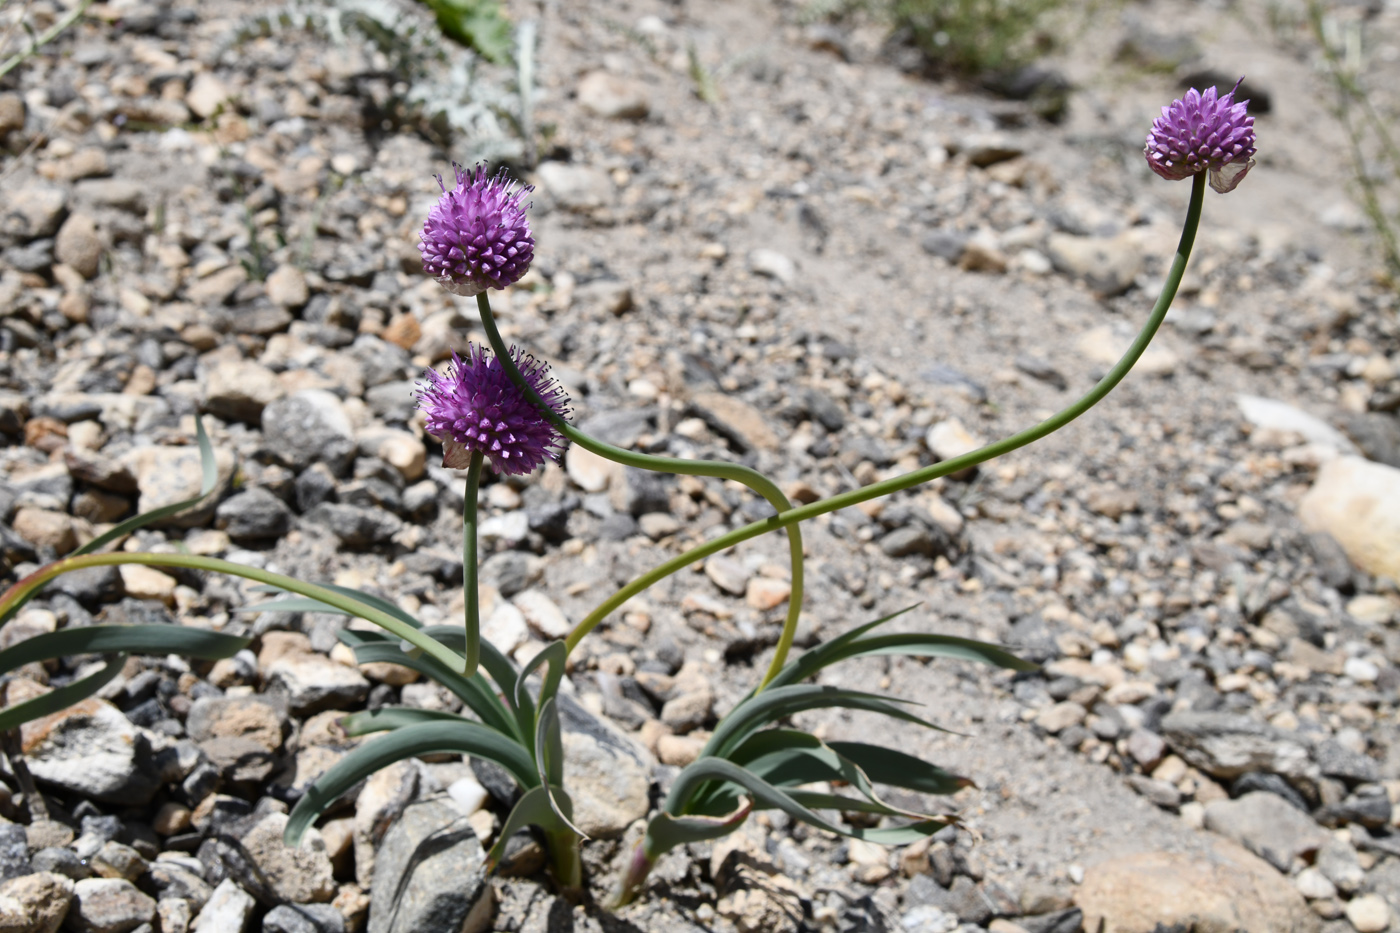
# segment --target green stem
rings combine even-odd
[[[569,651],[592,629],[626,601],[658,581],[699,560],[767,532],[900,491],[974,466],[1032,443],[1069,424],[1108,395],[1136,364],[1163,322],[1175,296],[1188,261],[1199,224],[1207,173],[1193,175],[1191,198],[1177,251],[1151,315],[1120,361],[1083,397],[1040,423],[1011,436],[966,454],[881,482],[789,510],[722,535],[677,556],[633,580],[602,603],[576,626],[564,642]]]
[[[0,64],[0,77],[2,77],[18,65],[27,59],[77,21],[87,10],[94,0],[83,0],[78,5],[44,32],[32,40],[28,48],[13,55]]]
[[[238,576],[311,598],[378,625],[403,640],[425,651],[454,670],[462,670],[463,658],[418,629],[374,607],[326,588],[279,574],[215,558],[181,554],[132,553],[116,552],[65,558],[44,567],[13,585],[0,599],[0,617],[11,603],[26,599],[46,583],[66,572],[88,567],[130,564],[181,567]]]
[[[582,869],[580,847],[580,837],[567,828],[557,831],[545,831],[546,842],[553,875],[565,898],[572,900],[578,898],[582,890]]]
[[[480,657],[480,629],[477,552],[478,548],[477,505],[478,490],[484,456],[478,449],[471,452],[467,474],[463,513],[463,559],[466,643],[463,675],[470,678],[476,673]]]
[[[650,455],[610,445],[579,430],[559,415],[542,400],[516,366],[496,325],[487,295],[484,291],[477,295],[478,309],[488,341],[508,376],[516,386],[556,429],[572,442],[594,454],[627,466],[654,472],[713,477],[739,482],[764,498],[779,514],[792,508],[790,501],[771,480],[751,468],[721,461],[701,461]],[[804,576],[803,572],[804,554],[800,528],[794,524],[787,527],[790,555],[792,586],[787,614],[774,657],[759,689],[766,685],[782,667],[794,639],[803,601]],[[577,642],[568,645],[572,651]]]

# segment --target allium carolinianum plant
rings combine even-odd
[[[340,636],[361,662],[394,661],[437,680],[463,701],[465,714],[403,708],[356,713],[344,720],[350,734],[386,733],[354,749],[316,781],[291,812],[286,839],[293,844],[340,796],[377,769],[417,754],[458,752],[497,763],[514,778],[522,792],[490,854],[494,865],[513,832],[530,825],[542,832],[554,877],[566,892],[581,889],[580,839],[566,792],[557,693],[570,652],[606,617],[661,578],[759,535],[781,530],[788,536],[793,586],[785,622],[769,667],[747,697],[719,722],[696,762],[682,770],[625,866],[616,891],[619,904],[636,897],[658,857],[676,846],[733,832],[754,809],[775,808],[824,830],[881,842],[904,842],[932,833],[955,817],[908,812],[882,800],[877,784],[948,795],[969,782],[905,752],[859,742],[828,741],[780,723],[797,712],[834,707],[867,711],[929,727],[903,700],[804,681],[840,661],[871,655],[945,656],[1025,671],[1030,666],[993,645],[925,632],[881,634],[875,630],[892,617],[861,625],[791,660],[787,658],[804,600],[800,522],[961,471],[1041,439],[1088,411],[1125,379],[1164,320],[1186,267],[1197,230],[1207,181],[1220,192],[1232,191],[1254,163],[1255,136],[1244,104],[1212,88],[1171,103],[1154,124],[1145,152],[1151,170],[1170,180],[1193,179],[1182,235],[1159,297],[1127,353],[1085,396],[1036,425],[971,453],[795,508],[770,479],[743,465],[652,456],[608,445],[568,424],[567,398],[542,363],[504,345],[485,291],[515,283],[527,270],[535,248],[520,189],[504,175],[456,169],[457,185],[431,210],[423,231],[424,268],[454,294],[474,295],[490,350],[473,346],[443,371],[427,371],[417,393],[427,430],[443,443],[445,465],[468,473],[463,519],[466,625],[429,627],[386,599],[342,587],[313,584],[235,563],[187,554],[100,552],[142,526],[197,503],[215,487],[214,458],[201,424],[197,427],[205,474],[200,497],[128,519],[73,554],[30,573],[0,597],[0,626],[51,579],[72,569],[129,563],[190,568],[242,576],[286,595],[251,610],[338,612],[371,621],[383,632],[347,630]],[[480,637],[477,613],[476,499],[482,466],[513,474],[529,473],[559,452],[565,441],[634,468],[735,480],[766,500],[775,513],[670,557],[615,592],[521,668]],[[226,657],[248,640],[170,626],[96,626],[35,636],[0,652],[0,675],[25,663],[78,652],[107,652],[111,662],[95,675],[0,712],[2,731],[90,696],[119,671],[122,652],[174,650],[201,657]],[[815,782],[837,782],[850,793],[814,792]],[[31,781],[24,788],[33,814],[43,801]],[[832,813],[863,813],[861,820],[841,821]],[[873,814],[882,825],[863,829]]]

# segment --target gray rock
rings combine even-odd
[[[223,419],[258,424],[267,405],[286,394],[275,373],[251,360],[226,360],[212,367],[206,375],[203,408]]]
[[[29,874],[32,870],[25,827],[0,818],[0,881]]]
[[[495,586],[502,596],[509,598],[526,589],[532,582],[530,555],[519,551],[504,551],[489,558],[480,568],[480,579],[483,583]]]
[[[304,652],[295,652],[284,655],[270,664],[264,675],[266,690],[271,694],[284,696],[291,710],[299,716],[330,708],[342,708],[363,700],[369,690],[369,682],[355,669],[331,660],[323,655]]]
[[[415,409],[415,399],[416,383],[408,380],[384,382],[365,391],[365,400],[372,412],[387,422],[407,422]]]
[[[656,416],[654,409],[616,409],[598,413],[581,422],[579,426],[582,431],[615,446],[626,449],[630,448],[642,434],[652,430]]]
[[[176,898],[189,902],[192,911],[199,911],[211,897],[213,889],[200,874],[187,865],[163,859],[159,859],[151,864],[148,875],[150,881],[161,900]]]
[[[141,806],[150,800],[160,785],[159,778],[145,769],[152,765],[151,749],[145,736],[112,704],[97,698],[90,698],[48,717],[28,723],[23,727],[24,745],[30,769],[38,779],[67,791],[99,801]]]
[[[1341,422],[1342,429],[1368,459],[1394,467],[1400,467],[1400,420],[1393,415],[1380,413],[1350,413],[1343,416]]]
[[[229,877],[219,883],[191,926],[191,933],[244,933],[258,902]]]
[[[932,255],[940,257],[951,263],[957,263],[966,247],[968,240],[968,236],[962,232],[946,229],[935,229],[924,236],[921,242],[923,250]]]
[[[100,261],[105,248],[105,243],[97,228],[95,220],[87,214],[75,213],[68,217],[59,230],[54,242],[54,259],[71,267],[84,277],[91,279],[98,273]]]
[[[610,497],[615,507],[634,518],[652,512],[668,512],[670,508],[669,492],[672,484],[661,474],[625,466],[620,478],[615,478],[610,489]]]
[[[339,400],[332,394],[324,390],[308,389],[269,403],[263,410],[261,421],[265,446],[287,466],[300,470],[316,459],[325,462],[337,476],[347,472],[355,451],[352,427]]]
[[[253,487],[220,503],[216,511],[216,526],[225,531],[234,540],[259,540],[280,537],[290,529],[293,515],[285,503],[263,487]]]
[[[600,208],[611,202],[614,196],[614,186],[607,174],[591,166],[577,165],[555,161],[541,163],[536,171],[541,187],[563,208],[573,211],[586,212]]]
[[[558,697],[566,763],[564,785],[574,804],[574,823],[592,838],[610,838],[618,836],[632,823],[646,815],[649,807],[649,788],[656,761],[645,748],[610,725],[594,717],[565,694]]]
[[[26,115],[26,107],[23,97],[16,93],[8,93],[0,94],[0,139],[11,132],[24,129]]]
[[[403,522],[397,516],[383,508],[327,503],[322,503],[306,513],[303,521],[325,527],[347,547],[360,549],[387,542],[402,528]]]
[[[1345,748],[1333,739],[1329,738],[1314,745],[1312,751],[1313,757],[1323,775],[1354,783],[1373,783],[1380,780],[1380,772],[1375,760],[1364,754]]]
[[[1335,827],[1345,824],[1355,824],[1375,829],[1390,825],[1392,806],[1384,789],[1374,784],[1365,793],[1354,793],[1341,802],[1322,807],[1315,815],[1316,820],[1324,826]]]
[[[125,879],[91,878],[74,883],[73,896],[66,922],[67,927],[75,933],[126,933],[154,919],[156,902]]]
[[[1175,811],[1179,808],[1181,801],[1181,793],[1175,785],[1161,780],[1157,780],[1141,774],[1130,774],[1127,779],[1130,786],[1138,793],[1155,805],[1164,809]]]
[[[39,183],[21,185],[7,192],[3,211],[0,215],[0,236],[15,241],[26,241],[52,236],[57,232],[66,212],[68,201],[68,194],[66,188]]]
[[[10,933],[55,933],[69,911],[74,891],[74,881],[62,875],[46,872],[39,872],[11,879],[0,884],[0,928]],[[18,911],[18,917],[11,913],[15,907]]]
[[[464,929],[475,930],[489,917],[494,897],[486,880],[485,853],[461,810],[447,798],[434,798],[409,805],[385,835],[375,855],[375,869],[371,895],[368,933],[461,933]]]
[[[263,920],[262,933],[345,933],[346,929],[345,919],[339,910],[328,905],[318,904],[305,904],[291,905],[283,904],[274,908],[266,914]]]
[[[1371,881],[1375,878],[1374,873],[1370,876],[1361,868],[1356,851],[1352,846],[1336,838],[1330,838],[1318,851],[1314,866],[1343,893],[1350,894],[1357,892],[1365,885],[1368,891],[1372,889]],[[1400,862],[1391,861],[1387,864],[1400,867]]]
[[[111,208],[142,214],[146,208],[147,187],[127,179],[109,178],[93,178],[79,181],[75,187],[75,196],[78,202],[102,208]]]
[[[649,103],[644,89],[638,82],[601,70],[586,73],[577,84],[576,94],[578,103],[586,110],[598,116],[615,119],[640,119],[646,117],[649,111]]]
[[[1123,236],[1113,238],[1081,237],[1058,233],[1050,235],[1047,245],[1049,257],[1057,270],[1083,279],[1092,290],[1106,297],[1120,294],[1131,288],[1142,268],[1143,259],[1141,249],[1133,240]]]
[[[881,550],[888,556],[897,558],[917,555],[934,556],[937,550],[934,538],[927,529],[917,524],[910,524],[892,531],[883,537],[879,543]]]
[[[1161,728],[1171,748],[1189,763],[1215,778],[1233,778],[1250,771],[1263,771],[1290,777],[1308,777],[1317,772],[1306,747],[1297,736],[1239,714],[1219,712],[1177,711],[1163,718]]]
[[[773,249],[762,248],[751,251],[748,257],[749,268],[753,273],[773,279],[784,285],[788,285],[796,280],[798,272],[796,263],[785,254]]]
[[[1066,378],[1050,361],[1038,356],[1023,354],[1016,358],[1015,365],[1017,369],[1036,379],[1046,383],[1057,389],[1062,391],[1068,387],[1068,382]]]
[[[62,593],[86,605],[91,606],[118,595],[123,591],[118,567],[112,566],[102,566],[85,568],[64,573],[49,584],[43,591],[48,594]]]
[[[267,815],[244,835],[241,842],[246,854],[275,898],[282,903],[328,902],[336,893],[333,869],[320,833],[313,829],[309,831],[301,844],[290,848],[282,839],[288,820],[285,814],[273,812]]]
[[[1294,859],[1311,857],[1329,840],[1329,835],[1306,815],[1300,812],[1287,801],[1271,793],[1258,790],[1236,800],[1215,801],[1207,806],[1205,812],[1205,827],[1240,843],[1284,872],[1288,872]]]

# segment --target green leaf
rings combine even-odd
[[[452,692],[488,726],[516,740],[524,738],[518,732],[515,719],[497,697],[491,687],[479,673],[468,679],[430,655],[404,652],[397,640],[378,632],[346,630],[340,633],[340,640],[353,648],[358,663],[387,662],[403,665],[437,681]]]
[[[305,832],[325,809],[356,784],[381,768],[401,760],[423,754],[450,752],[467,754],[494,762],[508,770],[522,788],[535,787],[538,782],[530,755],[519,743],[483,725],[459,719],[455,721],[425,722],[403,726],[354,749],[322,775],[298,802],[290,815],[284,835],[287,845],[296,846]]]
[[[376,710],[366,710],[349,714],[341,719],[341,725],[348,736],[358,736],[385,731],[390,731],[427,722],[452,721],[468,721],[458,714],[442,710],[432,710],[410,707],[382,707]]]
[[[84,653],[180,654],[206,659],[217,659],[230,657],[249,644],[249,638],[185,626],[164,624],[144,625],[102,625],[63,629],[34,636],[18,643],[0,653],[0,675],[28,663]]]
[[[828,743],[831,748],[860,767],[872,781],[931,794],[944,795],[953,794],[966,787],[976,786],[970,779],[948,772],[917,757],[889,748],[856,742],[833,742]]]
[[[698,816],[694,815],[676,816],[663,810],[648,822],[643,845],[646,857],[652,862],[669,850],[685,844],[716,839],[729,834],[741,825],[753,809],[752,799],[745,798],[737,802],[738,806],[730,812],[716,816]]]
[[[318,584],[326,589],[365,604],[399,620],[415,629],[423,629],[422,623],[415,617],[387,599],[364,591],[329,583]],[[296,596],[280,600],[234,609],[238,612],[286,611],[291,612],[322,612],[349,615],[345,610],[308,597]],[[261,585],[252,588],[252,592],[286,592],[277,586]]]
[[[886,635],[867,635],[871,630],[914,608],[910,608],[861,626],[831,641],[810,650],[784,667],[766,689],[798,682],[812,676],[823,668],[850,658],[875,655],[939,656],[976,661],[1019,671],[1037,670],[1037,666],[991,644],[970,639],[926,633],[898,633]]]
[[[531,825],[537,826],[552,835],[573,831],[572,820],[573,809],[571,799],[561,788],[541,785],[525,792],[515,804],[499,832],[495,843],[487,854],[487,870],[493,872],[504,856],[506,847],[511,837],[520,830]]]
[[[730,782],[741,787],[754,798],[756,808],[780,809],[797,819],[832,833],[884,844],[905,844],[936,832],[947,823],[942,820],[926,820],[907,826],[885,829],[865,829],[841,826],[828,821],[786,792],[772,785],[740,766],[721,758],[703,757],[684,769],[675,779],[664,808],[669,813],[676,814],[693,793],[704,782],[716,780]]]
[[[176,514],[199,503],[213,491],[218,481],[217,463],[212,447],[200,417],[195,415],[197,440],[200,452],[202,476],[200,492],[195,497],[145,512],[124,521],[70,553],[69,558],[96,552],[107,545],[151,523]]]
[[[73,683],[37,697],[11,705],[0,711],[0,731],[17,728],[25,723],[65,709],[91,696],[120,674],[127,657],[124,653],[109,657],[105,666],[95,673]]]
[[[942,731],[948,731],[900,709],[891,701],[878,695],[829,686],[809,685],[769,687],[761,693],[742,702],[720,721],[701,754],[726,758],[752,733],[766,724],[802,711],[819,708],[839,707],[871,711]]]
[[[474,49],[491,62],[501,65],[510,62],[511,44],[511,23],[502,13],[500,5],[494,0],[422,0],[434,12],[439,27],[446,36],[463,45]]]
[[[554,813],[574,834],[583,839],[589,838],[572,823],[571,811],[567,812],[556,800],[551,788],[563,785],[564,761],[561,730],[554,695],[541,702],[535,738],[535,758],[541,785],[545,790],[545,796]]]

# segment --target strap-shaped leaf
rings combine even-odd
[[[944,795],[953,794],[966,787],[977,786],[968,778],[956,775],[914,756],[889,748],[864,743],[832,741],[828,743],[831,748],[860,767],[872,781],[931,794]]]
[[[936,832],[946,824],[944,820],[926,820],[903,827],[880,829],[845,827],[830,822],[797,800],[793,795],[770,784],[742,767],[721,758],[703,757],[685,768],[677,777],[667,798],[665,810],[673,814],[701,783],[713,780],[728,781],[741,787],[754,798],[756,808],[780,809],[797,819],[832,833],[884,844],[905,844]]]
[[[433,710],[410,707],[382,707],[375,710],[365,710],[347,715],[340,720],[341,726],[347,735],[352,737],[393,730],[427,722],[452,721],[464,721],[460,715],[443,710]]]
[[[496,683],[505,703],[513,710],[515,709],[515,695],[519,676],[516,666],[501,652],[488,642],[482,641],[480,664],[485,668],[487,673]],[[465,637],[461,629],[454,626],[430,626],[423,631],[460,654],[465,650]],[[533,721],[533,703],[531,709],[531,721]]]
[[[587,835],[572,823],[571,811],[567,812],[556,800],[552,790],[556,786],[562,786],[564,769],[562,735],[555,697],[551,696],[541,702],[535,737],[535,756],[540,782],[545,791],[545,796],[556,817],[580,838],[587,839]]]
[[[548,664],[548,668],[542,677],[538,701],[541,705],[555,695],[564,673],[567,650],[563,641],[559,640],[548,644],[527,663],[521,671],[517,679],[515,703],[517,709],[523,708],[528,697],[528,692],[525,684],[528,677],[543,665]]]
[[[72,628],[36,635],[18,643],[0,653],[0,675],[28,663],[84,653],[181,654],[206,659],[218,659],[230,657],[249,644],[250,638],[179,625],[161,624],[140,625],[102,625]]]
[[[1019,658],[1007,651],[992,644],[959,637],[917,632],[869,635],[870,630],[892,618],[892,616],[865,625],[832,641],[813,649],[783,668],[766,689],[798,682],[812,676],[824,667],[855,657],[878,655],[938,656],[977,661],[999,667],[1020,671],[1037,670],[1037,665]]]
[[[58,712],[95,694],[119,675],[127,657],[124,653],[108,656],[107,662],[103,668],[85,678],[37,697],[11,705],[0,711],[0,731],[17,728],[25,723]]]
[[[753,809],[753,801],[745,796],[737,801],[737,805],[732,811],[716,816],[698,816],[694,815],[676,816],[663,810],[649,821],[643,843],[645,856],[653,863],[662,854],[680,845],[720,838],[732,832],[741,825]]]
[[[391,640],[377,632],[347,630],[340,633],[341,640],[354,648],[357,663],[385,662],[401,664],[437,681],[452,692],[488,726],[516,740],[521,739],[514,718],[497,697],[491,687],[479,673],[467,678],[431,656],[423,653],[418,656],[402,651],[397,640]]]
[[[572,801],[562,788],[540,785],[524,793],[516,803],[502,826],[495,843],[487,854],[487,871],[494,871],[504,856],[506,847],[511,837],[520,830],[532,825],[537,826],[552,835],[572,831]]]
[[[348,598],[364,603],[417,629],[423,628],[422,623],[415,617],[387,599],[364,591],[325,582],[321,586]],[[284,611],[291,612],[321,612],[350,615],[344,610],[307,597],[293,596],[233,610],[239,612]],[[268,585],[252,587],[253,592],[279,593],[284,591],[277,587]]]
[[[538,782],[530,756],[519,744],[498,732],[480,724],[459,719],[455,721],[424,722],[400,727],[375,740],[358,746],[318,778],[292,810],[284,835],[287,845],[297,845],[305,831],[326,808],[357,783],[382,768],[401,760],[423,754],[451,752],[468,754],[491,761],[505,768],[523,788],[535,787]]]
[[[202,478],[199,493],[194,497],[148,511],[128,519],[73,551],[69,556],[78,556],[99,551],[108,544],[125,536],[151,523],[176,514],[200,502],[214,490],[218,480],[217,462],[210,442],[200,417],[196,414],[195,419],[197,441],[200,453]]]
[[[840,707],[872,711],[926,727],[947,731],[893,705],[909,701],[890,700],[879,695],[829,686],[811,685],[794,685],[770,688],[744,701],[722,719],[701,754],[727,758],[751,734],[766,724],[802,711],[819,708]]]
[[[829,809],[844,812],[859,812],[890,816],[909,817],[909,813],[878,801],[798,789],[790,789],[786,792],[795,800],[813,810]],[[919,814],[915,816],[920,822],[935,823],[941,827],[953,822],[952,817],[931,816]]]

